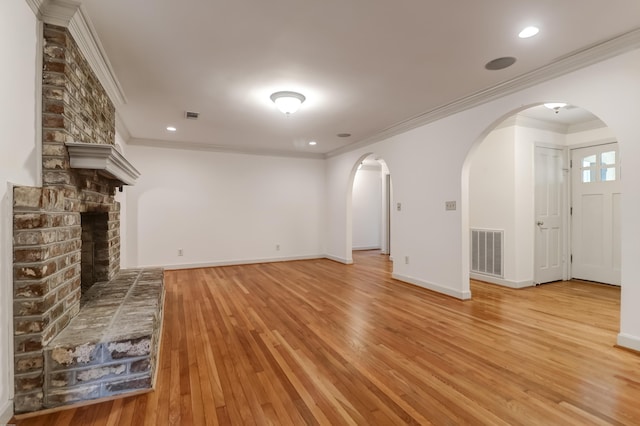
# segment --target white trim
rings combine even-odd
[[[88,63],[114,104],[119,105],[127,104],[127,99],[107,56],[104,49],[83,5],[81,5],[73,16],[68,25],[69,31],[73,37]]]
[[[352,258],[348,259],[347,258],[343,258],[336,256],[325,254],[323,257],[325,258],[336,262],[345,264],[350,265],[354,263]]]
[[[0,405],[0,425],[4,425],[7,424],[14,414],[13,409],[13,400],[9,400]]]
[[[380,245],[376,245],[374,246],[356,246],[352,247],[352,250],[355,251],[377,250],[379,250],[381,249]]]
[[[0,299],[0,323],[7,328],[8,342],[0,342],[0,346],[3,346],[2,350],[8,355],[6,365],[3,366],[6,370],[8,374],[7,381],[10,385],[8,393],[8,400],[0,402],[0,424],[7,423],[13,414],[14,380],[15,373],[14,368],[13,310],[12,295],[12,284],[5,288],[10,300]],[[14,184],[10,182],[6,182],[7,191],[3,200],[0,200],[1,218],[0,225],[5,236],[4,241],[0,241],[1,270],[0,282],[5,283],[13,283],[13,239],[8,237],[13,234],[13,194]]]
[[[118,151],[114,145],[86,143],[82,142],[65,142],[68,150],[71,168],[101,170],[111,177],[122,183],[129,185],[133,185],[140,174],[138,170]]]
[[[640,337],[633,336],[625,333],[619,333],[617,337],[617,344],[622,347],[623,347],[637,351],[640,351]]]
[[[535,286],[533,280],[514,281],[501,278],[484,275],[470,272],[469,277],[474,280],[485,282],[502,286],[517,289]]]
[[[305,255],[301,256],[283,257],[233,260],[206,262],[200,262],[159,266],[139,266],[142,268],[163,268],[166,270],[171,270],[192,269],[213,267],[228,266],[246,265],[266,263],[284,262],[302,260],[306,260],[321,259],[325,257],[324,255]]]
[[[640,47],[640,29],[636,29],[619,36],[569,54],[550,64],[496,85],[440,106],[411,118],[397,123],[383,130],[372,136],[346,146],[331,151],[326,154],[327,159],[386,139],[466,110],[572,72],[585,67],[605,60]]]
[[[521,114],[517,114],[516,117],[515,124],[520,127],[531,128],[542,130],[549,131],[562,134],[567,134],[570,126],[567,124],[559,123],[548,121],[526,116]]]
[[[43,106],[43,77],[44,25],[42,21],[37,21],[36,26],[36,51],[35,92],[35,153],[36,173],[36,186],[40,187],[43,183],[43,172],[42,168],[43,148],[43,132],[42,128]]]
[[[391,278],[421,287],[432,291],[443,294],[462,300],[466,300],[471,299],[471,291],[460,291],[452,289],[451,288],[436,284],[427,282],[419,279],[399,274],[393,273]]]
[[[567,133],[570,134],[577,133],[594,130],[609,127],[601,119],[595,119],[590,121],[576,124],[570,125]]]
[[[253,155],[302,158],[315,159],[324,159],[326,155],[318,153],[299,152],[279,150],[248,147],[236,147],[206,144],[191,142],[156,140],[131,138],[128,144],[131,145],[144,146],[156,148],[162,148],[186,150],[192,150],[218,152]]]
[[[67,27],[79,8],[82,0],[45,0],[39,2],[39,8],[41,19],[46,23],[63,27]]]
[[[42,5],[44,2],[44,0],[26,0],[26,2],[33,12],[36,17],[36,18],[41,19],[41,9]]]
[[[612,137],[609,137],[581,143],[577,144],[567,145],[568,150],[571,151],[577,149],[593,147],[597,146],[606,145],[618,142],[616,138]],[[572,152],[569,152],[570,157]]]

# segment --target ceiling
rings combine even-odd
[[[640,28],[640,0],[455,0],[323,0],[222,1],[218,0],[84,0],[83,4],[101,42],[126,97],[126,103],[116,105],[119,118],[131,136],[131,143],[192,145],[205,144],[217,149],[299,155],[326,155],[396,129],[402,123],[551,64],[582,50]],[[282,90],[300,91],[307,99],[298,112],[287,117],[276,109],[268,96]],[[505,56],[517,57],[515,65],[499,71],[488,71],[483,67],[489,60]],[[540,27],[540,34],[527,40],[518,38],[519,31],[530,24]],[[185,110],[201,113],[198,121],[184,118]],[[165,129],[170,124],[178,129],[173,134]],[[351,133],[349,138],[336,137],[337,133]]]
[[[585,109],[571,105],[555,109],[551,109],[541,105],[533,107],[520,112],[519,115],[535,119],[541,121],[553,124],[558,124],[566,126],[568,132],[573,127],[589,123],[594,127],[604,127],[607,125],[593,114]]]

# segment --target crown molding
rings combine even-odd
[[[326,159],[325,155],[320,153],[313,153],[299,152],[283,150],[265,149],[250,147],[233,147],[218,145],[191,142],[159,140],[135,138],[131,138],[128,143],[129,146],[142,146],[158,148],[218,152],[238,154],[266,156],[279,157],[301,158],[310,159]]]
[[[640,28],[596,44],[581,49],[559,58],[551,63],[527,73],[433,109],[403,121],[397,123],[373,135],[352,144],[331,151],[326,154],[327,159],[389,138],[416,128],[425,125],[505,96],[550,80],[580,69],[625,53],[640,47]]]
[[[82,0],[27,0],[32,9],[37,8],[36,16],[44,22],[50,24],[65,27],[67,27],[78,9],[80,8]]]
[[[608,126],[601,120],[599,119],[595,119],[590,121],[569,126],[567,133],[577,133],[581,132],[594,130],[606,127]]]
[[[80,49],[114,104],[119,105],[127,104],[127,99],[100,41],[96,31],[88,16],[84,6],[80,6],[68,25],[69,30]]]
[[[41,7],[45,0],[25,0],[28,5],[32,10],[35,16],[39,19],[41,19]]]
[[[532,128],[545,131],[549,131],[561,134],[568,134],[570,125],[566,124],[560,123],[543,120],[526,116],[520,115],[516,115],[516,125],[520,127]]]
[[[38,19],[46,23],[68,28],[82,53],[112,101],[116,106],[126,104],[127,100],[123,89],[119,82],[96,32],[84,7],[81,0],[25,0]]]

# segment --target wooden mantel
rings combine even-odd
[[[112,145],[88,143],[82,142],[65,142],[69,153],[71,168],[80,169],[88,169],[97,170],[108,177],[118,181],[120,184],[131,185],[135,184],[136,179],[140,176],[140,172]]]

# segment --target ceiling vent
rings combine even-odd
[[[199,113],[197,112],[190,111],[186,111],[185,113],[185,117],[186,119],[197,120],[199,117]]]

